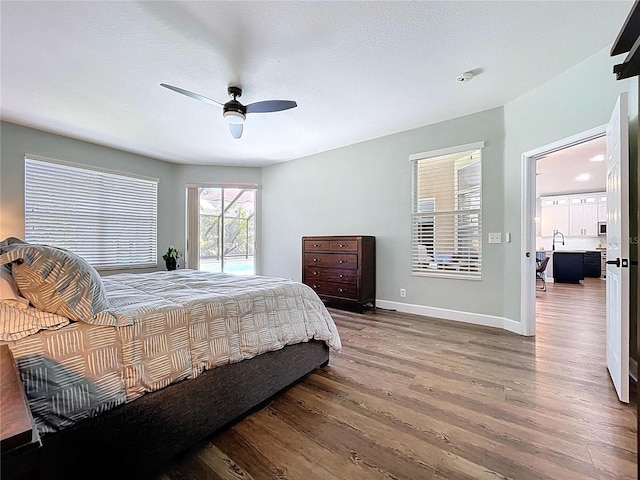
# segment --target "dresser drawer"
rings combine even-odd
[[[324,253],[305,253],[303,258],[304,266],[333,267],[337,267],[341,269],[357,270],[358,264],[358,254]]]
[[[358,240],[330,240],[330,251],[350,251],[357,252],[358,248]]]
[[[359,312],[368,307],[375,307],[375,289],[376,285],[375,272],[375,237],[359,235],[314,236],[302,236],[302,274],[303,282],[314,290],[325,303],[334,307],[350,309],[356,308]]]
[[[349,283],[357,285],[357,272],[354,270],[344,270],[315,267],[306,266],[304,270],[305,278],[308,281],[325,281],[341,283]]]
[[[304,240],[304,251],[328,251],[330,248],[330,240]]]
[[[357,288],[355,284],[339,284],[330,282],[312,281],[307,280],[307,284],[319,295],[329,296],[333,297],[356,300],[357,298]]]

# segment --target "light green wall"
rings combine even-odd
[[[505,271],[501,286],[504,290],[504,314],[506,318],[520,321],[521,269],[521,199],[522,153],[608,123],[619,92],[630,91],[630,98],[635,98],[637,106],[637,88],[634,95],[634,84],[629,81],[616,81],[612,72],[613,64],[622,62],[623,58],[611,59],[607,47],[548,82],[508,103],[504,107],[505,126],[504,195],[505,214],[504,231],[512,232],[514,241],[505,248]]]
[[[163,267],[161,256],[166,245],[176,243],[179,237],[178,233],[172,228],[171,217],[174,213],[173,188],[172,179],[175,173],[176,166],[170,163],[142,156],[124,152],[86,142],[2,121],[0,125],[1,142],[0,155],[0,237],[15,236],[24,239],[24,154],[31,154],[128,173],[140,174],[158,178],[158,249],[159,259],[158,268]],[[136,269],[140,272],[146,270]]]
[[[503,213],[503,109],[496,109],[384,137],[285,163],[263,168],[263,274],[301,279],[301,237],[307,235],[359,234],[376,236],[377,260],[377,299],[501,316],[503,303],[503,245],[486,244],[486,232],[501,232]],[[483,154],[483,277],[481,281],[422,277],[410,275],[411,154],[483,140],[487,142]],[[406,288],[407,298],[399,298],[399,288]]]
[[[380,138],[263,169],[263,270],[265,274],[299,279],[301,275],[300,236],[316,234],[368,234],[377,236],[377,299],[492,315],[520,322],[521,270],[521,155],[525,152],[607,123],[618,94],[630,90],[631,102],[638,100],[634,82],[616,81],[611,69],[618,60],[609,58],[609,48],[605,48],[552,80],[500,108]],[[410,276],[410,154],[478,141],[487,141],[483,159],[483,281],[459,280]],[[489,246],[486,241],[488,232],[511,233],[513,242]],[[399,298],[399,288],[407,288],[407,298]]]
[[[173,180],[173,194],[175,201],[174,229],[179,232],[180,237],[175,244],[179,250],[185,251],[186,225],[186,184],[211,183],[234,184],[253,184],[261,186],[262,178],[261,168],[249,167],[232,167],[189,165],[176,165],[176,174]],[[261,274],[260,257],[260,251],[261,233],[259,227],[256,232],[256,273]],[[257,206],[256,211],[258,220],[262,217],[261,206],[261,192],[260,187],[256,199]]]
[[[407,131],[262,169],[177,165],[3,122],[1,126],[0,185],[0,237],[24,235],[24,196],[23,155],[28,153],[160,178],[159,197],[158,249],[159,255],[170,243],[184,250],[185,224],[185,183],[262,183],[262,235],[258,239],[259,273],[301,279],[301,236],[318,234],[364,234],[377,236],[377,299],[498,316],[520,321],[521,153],[606,123],[619,92],[629,90],[633,101],[637,99],[637,83],[628,81],[617,82],[611,71],[615,60],[611,59],[606,48],[543,85],[499,108]],[[410,276],[410,222],[411,174],[409,154],[480,141],[486,142],[483,158],[483,278],[479,281]],[[512,244],[486,244],[488,232],[512,233]],[[399,288],[407,289],[407,298],[399,298]]]
[[[6,122],[0,122],[1,143],[0,152],[0,239],[9,236],[24,237],[24,157],[26,153],[128,173],[140,174],[159,178],[158,195],[158,269],[165,269],[161,256],[169,245],[174,245],[183,251],[185,242],[185,212],[186,206],[185,183],[200,182],[260,183],[261,173],[260,168],[244,168],[179,165],[94,144]]]

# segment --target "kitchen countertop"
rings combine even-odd
[[[583,254],[589,252],[600,252],[602,253],[607,251],[605,250],[600,250],[596,249],[594,250],[554,250],[556,251],[550,250],[539,250],[536,252],[542,252],[548,254],[546,255],[551,255],[555,253],[581,253]]]

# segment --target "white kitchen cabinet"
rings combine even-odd
[[[605,194],[599,194],[598,197],[598,222],[606,222],[607,220],[607,195]]]
[[[589,236],[598,237],[598,222],[606,222],[606,205],[607,199],[606,192],[598,192],[594,193],[540,197],[540,219],[541,223],[540,236],[545,237],[552,237],[557,230],[567,236],[580,237]]]
[[[541,237],[551,237],[557,230],[565,234],[569,229],[569,196],[554,196],[552,197],[541,197],[541,211],[540,215],[541,219]]]
[[[598,236],[597,226],[598,220],[598,194],[583,194],[581,195],[571,195],[570,200],[569,215],[570,219],[569,226],[569,236]]]

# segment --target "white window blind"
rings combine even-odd
[[[411,157],[413,163],[412,212],[412,272],[418,274],[475,278],[481,278],[482,254],[481,143],[460,147],[461,150],[451,149],[445,153],[436,152],[415,155]]]
[[[96,268],[132,268],[157,266],[157,179],[143,178],[72,165],[56,161],[26,156],[25,161],[25,238],[26,242],[46,244],[70,250],[83,258]]]

